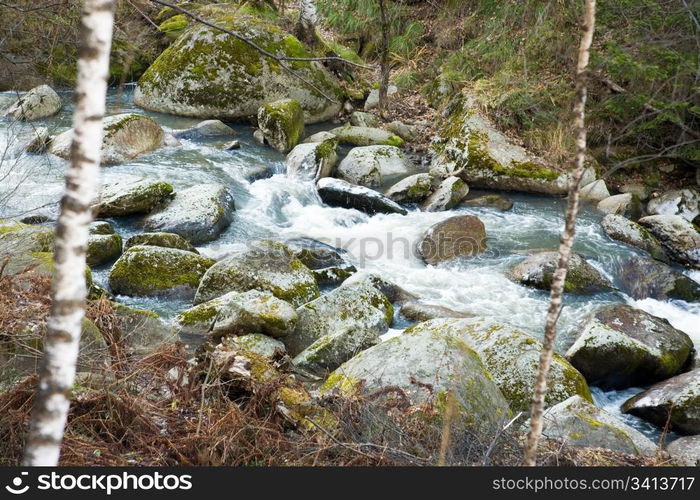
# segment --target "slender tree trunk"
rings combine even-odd
[[[389,50],[389,32],[390,28],[387,9],[386,0],[378,0],[380,9],[380,16],[382,35],[382,42],[380,58],[380,70],[379,93],[379,107],[380,115],[384,117],[388,108],[388,90],[390,71],[388,60]]]
[[[61,202],[61,210],[57,225],[55,245],[55,272],[52,290],[52,303],[42,364],[40,370],[40,381],[25,451],[24,464],[31,466],[43,465],[52,466],[57,464],[70,402],[69,398],[74,380],[82,320],[84,316],[86,293],[85,271],[88,225],[92,219],[90,204],[96,193],[102,136],[102,120],[104,116],[109,57],[112,37],[114,0],[85,0],[82,18],[74,117],[74,135],[71,151],[71,164],[66,174],[66,190]]]
[[[299,17],[296,30],[297,37],[303,42],[312,46],[317,44],[318,40],[316,31],[317,17],[317,9],[315,4],[315,0],[300,0],[299,9]]]
[[[575,236],[575,225],[579,207],[580,182],[584,171],[584,163],[586,148],[585,105],[587,96],[586,73],[594,30],[596,0],[585,0],[583,32],[579,47],[576,80],[576,101],[574,107],[576,138],[576,152],[565,217],[565,225],[561,238],[558,267],[555,271],[551,288],[550,302],[546,319],[543,345],[535,385],[531,414],[531,426],[526,443],[524,464],[528,466],[536,465],[538,443],[541,436],[543,424],[542,420],[544,401],[547,390],[547,380],[552,360],[554,343],[556,335],[556,324],[559,316],[570,254]]]

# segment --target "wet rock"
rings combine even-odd
[[[387,197],[398,203],[419,203],[430,195],[432,188],[432,176],[428,173],[420,173],[406,177],[389,188],[385,193]]]
[[[317,187],[319,195],[322,201],[328,205],[333,206],[354,209],[373,215],[377,213],[397,213],[403,215],[408,214],[407,210],[385,196],[367,187],[354,185],[340,179],[328,178],[322,178],[317,183]]]
[[[345,125],[345,126],[335,128],[329,131],[336,136],[341,144],[346,144],[354,146],[388,145],[389,146],[403,146],[404,140],[390,132],[382,129],[369,127],[361,127]]]
[[[52,116],[59,112],[62,106],[62,100],[54,90],[47,85],[42,85],[32,89],[20,97],[5,109],[4,115],[22,121],[32,121]]]
[[[274,361],[279,360],[285,356],[286,352],[284,344],[280,341],[262,334],[255,333],[240,336],[226,337],[222,339],[223,346],[229,346],[234,349],[252,352]]]
[[[114,260],[120,256],[122,252],[122,237],[118,234],[93,234],[88,236],[88,241],[86,259],[87,264],[91,266],[98,266]]]
[[[441,306],[428,304],[413,300],[400,303],[400,314],[408,320],[416,322],[421,322],[439,318],[468,318],[474,316],[470,314],[457,311]]]
[[[508,211],[512,209],[513,205],[513,201],[509,198],[505,196],[497,194],[491,194],[463,200],[460,204],[460,206],[493,208],[502,211]]]
[[[231,127],[219,120],[205,120],[190,128],[172,131],[172,135],[177,139],[199,140],[217,137],[231,137],[237,134]]]
[[[182,143],[170,133],[165,133],[162,145],[166,147],[178,147],[182,146]]]
[[[550,290],[554,273],[558,263],[559,255],[557,251],[541,251],[533,254],[512,268],[508,273],[509,279],[522,284],[543,290]],[[612,285],[592,266],[580,255],[572,253],[569,260],[569,265],[564,287],[565,293],[576,294],[590,294],[609,291],[613,289]]]
[[[670,260],[658,239],[640,225],[620,215],[608,214],[603,217],[601,224],[602,228],[610,238],[620,241],[639,248],[649,253],[652,257],[668,264]]]
[[[391,303],[400,302],[417,299],[417,296],[407,291],[394,283],[383,278],[378,274],[362,271],[355,274],[343,283],[343,287],[363,283],[372,286],[386,296]]]
[[[467,215],[460,215],[445,220],[430,227],[423,237],[418,249],[420,255],[425,262],[432,265],[448,260],[459,257],[475,255],[486,251],[486,235],[484,225],[478,217]]]
[[[580,191],[580,196],[582,200],[594,202],[598,202],[611,196],[608,190],[604,180],[600,179],[593,182],[582,187]]]
[[[659,300],[679,299],[689,302],[700,301],[700,284],[669,266],[651,259],[633,258],[625,263],[619,275],[620,284],[623,291],[635,299],[653,298]]]
[[[118,217],[137,214],[148,213],[165,200],[169,198],[173,191],[173,187],[168,183],[152,179],[138,178],[108,184],[102,187],[101,192],[91,209],[96,216],[105,217]]]
[[[343,250],[309,238],[300,238],[286,241],[285,243],[300,261],[310,269],[319,285],[335,285],[339,284],[356,272],[356,268],[345,260],[343,254],[348,253]]]
[[[380,119],[376,115],[369,113],[358,111],[354,111],[350,116],[350,123],[352,126],[365,127],[371,127],[376,128],[380,126]]]
[[[92,221],[88,227],[88,231],[90,235],[110,235],[116,233],[113,227],[110,222],[104,221]]]
[[[678,215],[656,215],[644,217],[638,222],[646,228],[659,240],[669,256],[676,261],[685,265],[696,269],[700,269],[700,233],[696,227],[690,222]]]
[[[625,193],[608,197],[598,202],[597,207],[598,210],[605,213],[625,216],[627,218],[637,220],[643,213],[641,202],[637,196],[630,193]]]
[[[301,105],[296,101],[292,99],[282,99],[261,106],[257,113],[258,125],[267,143],[276,150],[283,153],[287,153],[293,149],[301,141],[304,136],[304,114]]]
[[[200,253],[188,241],[178,234],[162,232],[157,232],[153,233],[141,233],[128,238],[124,245],[124,251],[134,246],[152,246],[168,248],[173,248],[187,251],[195,253]]]
[[[682,466],[695,467],[700,466],[700,435],[695,436],[681,437],[670,443],[666,448],[667,451],[676,465]]]
[[[226,151],[231,151],[235,150],[240,149],[241,146],[239,141],[238,140],[234,140],[223,144],[220,148],[221,150]]]
[[[469,191],[469,186],[462,180],[458,177],[453,176],[444,179],[430,196],[422,203],[421,208],[423,211],[430,212],[445,211],[457,206],[467,195]]]
[[[325,141],[299,144],[288,154],[285,160],[286,173],[288,177],[299,178],[305,180],[315,181],[322,178],[331,176],[332,172],[338,161],[338,157],[336,152],[337,144],[337,139],[330,139]]]
[[[689,189],[673,190],[665,192],[658,197],[650,200],[647,206],[647,212],[651,215],[678,215],[689,221],[693,221],[700,213],[700,191],[691,188]]]
[[[407,174],[413,170],[413,166],[398,147],[390,146],[366,146],[353,148],[340,163],[337,170],[337,177],[353,184],[371,187],[381,185],[385,179]]]

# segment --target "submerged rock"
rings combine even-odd
[[[684,367],[693,348],[693,342],[685,333],[672,327],[668,321],[626,305],[618,304],[600,307],[584,320],[577,339],[567,352],[566,357],[586,378],[591,383],[607,389],[612,388],[618,389],[652,383],[672,377]]]
[[[482,221],[477,217],[470,215],[460,215],[445,220],[430,227],[423,237],[418,249],[419,254],[426,263],[434,265],[444,261],[464,256],[472,256],[483,252],[487,249],[485,228]]]
[[[257,290],[250,290],[246,292],[230,292],[218,298],[217,311],[210,334],[215,342],[227,335],[242,335],[252,333],[260,333],[274,337],[283,337],[293,332],[298,318],[294,308],[288,303],[277,298],[269,292],[264,292]]]
[[[414,168],[400,149],[394,146],[379,146],[356,147],[350,150],[346,156],[340,163],[337,169],[337,177],[354,184],[370,187],[379,186],[387,179],[409,173]]]
[[[341,144],[346,144],[354,146],[388,145],[389,146],[400,146],[404,144],[404,140],[390,132],[378,128],[353,126],[349,125],[335,128],[329,131],[336,136]]]
[[[91,266],[98,266],[113,260],[117,258],[122,252],[122,239],[120,235],[116,234],[95,234],[89,235],[88,240],[86,259],[87,264]]]
[[[387,197],[398,203],[417,203],[422,201],[430,195],[432,188],[432,176],[428,173],[420,173],[406,177],[389,188],[385,193]]]
[[[190,128],[172,131],[172,135],[177,139],[206,139],[214,137],[231,137],[237,134],[231,127],[219,120],[205,120]]]
[[[607,214],[601,221],[601,225],[603,229],[610,238],[635,246],[647,252],[654,258],[666,263],[670,261],[660,242],[642,226],[620,215],[612,214]]]
[[[169,204],[147,216],[143,222],[144,229],[150,232],[166,232],[178,234],[193,244],[198,244],[216,239],[231,223],[235,206],[234,200],[231,194],[225,186],[220,184],[202,184],[177,192]]]
[[[331,176],[332,172],[338,161],[338,157],[336,152],[337,144],[337,140],[333,138],[324,141],[298,144],[288,155],[285,160],[286,176],[291,177],[314,181],[322,178]]]
[[[17,99],[4,110],[4,115],[22,121],[32,121],[52,116],[59,112],[62,106],[62,100],[54,90],[48,85],[42,85],[32,89]]]
[[[697,227],[679,215],[655,215],[641,218],[638,222],[646,228],[659,240],[669,256],[678,262],[696,269],[700,269],[700,232]]]
[[[628,260],[623,266],[619,274],[619,279],[622,290],[636,300],[648,298],[660,300],[678,299],[690,302],[700,301],[700,284],[669,266],[665,264],[650,259],[634,258]]]
[[[635,195],[631,193],[624,193],[605,198],[598,202],[597,207],[598,210],[605,213],[612,214],[621,215],[627,218],[636,220],[642,215],[643,211],[640,199]]]
[[[397,213],[403,215],[408,214],[407,210],[385,196],[369,188],[362,186],[354,185],[340,179],[328,178],[322,178],[317,183],[317,190],[322,201],[328,205],[333,206],[359,210],[368,214],[373,215],[377,213]]]
[[[491,194],[463,200],[460,204],[460,206],[493,208],[502,211],[508,211],[512,209],[513,205],[513,201],[509,198],[505,196],[497,194]]]
[[[555,251],[540,251],[533,254],[511,268],[507,275],[512,281],[543,290],[550,290],[554,273],[559,260],[559,253]],[[574,294],[590,294],[614,290],[612,284],[582,257],[574,252],[570,254],[568,270],[564,286],[564,292]]]
[[[651,215],[678,215],[689,221],[693,221],[700,213],[700,191],[691,188],[689,189],[673,190],[665,192],[658,197],[650,200],[647,206],[647,212]]]
[[[263,105],[259,109],[257,115],[258,124],[259,128],[262,132],[266,142],[273,148],[282,153],[287,153],[300,143],[304,135],[304,116],[303,111],[299,103],[292,99],[283,99]]]
[[[445,211],[457,206],[467,195],[469,191],[469,187],[464,181],[457,177],[452,176],[443,180],[431,195],[422,203],[421,208],[423,211],[430,212]]]
[[[103,186],[99,195],[93,204],[92,209],[95,216],[104,217],[118,217],[137,214],[148,213],[158,205],[170,197],[173,191],[172,185],[158,180],[143,178],[120,181]]]
[[[128,238],[124,245],[124,251],[134,246],[154,246],[168,248],[173,248],[187,251],[195,253],[199,253],[194,246],[181,236],[177,234],[164,232],[156,232],[152,233],[141,233]]]

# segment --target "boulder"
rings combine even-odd
[[[109,286],[115,294],[134,296],[144,296],[181,295],[188,297],[193,296],[205,272],[213,265],[214,261],[184,250],[151,246],[136,246],[126,250],[113,266],[109,274]]]
[[[427,304],[416,300],[401,302],[399,313],[405,318],[414,322],[421,322],[441,318],[468,318],[474,316],[470,314],[457,311],[438,305]]]
[[[627,305],[618,304],[599,307],[583,321],[578,337],[566,353],[566,357],[586,378],[592,384],[608,389],[621,389],[633,386],[646,385],[666,379],[675,375],[684,367],[693,348],[693,341],[683,332],[676,329],[667,321]]]
[[[280,341],[262,334],[256,333],[239,336],[226,337],[221,340],[225,346],[229,346],[233,349],[255,353],[268,359],[274,361],[279,360],[285,356],[286,352],[284,344]]]
[[[244,292],[251,290],[269,291],[276,297],[286,301],[297,307],[319,297],[318,285],[309,269],[297,259],[289,248],[280,243],[264,240],[255,243],[239,253],[218,262],[205,274],[197,291],[194,303],[199,304],[221,296],[231,291]]]
[[[462,340],[479,355],[485,366],[513,410],[527,412],[531,407],[533,396],[533,383],[536,378],[542,346],[538,340],[523,332],[506,324],[482,317],[474,317],[465,319],[437,319],[418,324],[409,328],[406,332],[432,332],[451,335]],[[588,401],[593,400],[587,383],[582,374],[569,364],[567,360],[555,353],[552,362],[548,379],[548,390],[545,402],[548,407],[576,395]]]
[[[161,203],[170,197],[173,191],[172,185],[158,180],[143,178],[135,178],[104,185],[98,197],[93,203],[92,210],[96,217],[118,217],[130,215],[148,213]]]
[[[593,182],[582,187],[580,191],[580,196],[582,200],[594,202],[598,202],[611,196],[608,190],[604,180],[600,179]]]
[[[619,281],[622,290],[636,300],[648,298],[659,300],[679,299],[689,302],[700,301],[700,284],[689,277],[677,271],[668,265],[650,259],[634,258],[625,262],[619,274]]]
[[[419,203],[430,195],[432,188],[432,176],[428,173],[420,173],[406,177],[386,190],[385,196],[398,203]]]
[[[696,435],[694,436],[680,437],[667,445],[666,450],[676,465],[681,466],[696,467],[700,466],[700,435]]]
[[[560,439],[570,446],[588,448],[601,448],[629,455],[645,455],[650,456],[656,453],[656,445],[639,431],[624,423],[607,412],[581,397],[576,395],[546,410],[543,416],[543,435],[550,439]]]
[[[379,105],[379,89],[377,88],[371,90],[365,102],[364,106],[364,110],[367,111],[377,108]],[[389,84],[387,88],[387,97],[391,96],[397,92],[398,92],[398,88],[394,85]]]
[[[227,188],[220,184],[201,184],[176,193],[174,199],[167,205],[153,212],[144,219],[143,228],[150,232],[166,232],[178,234],[193,244],[198,244],[216,239],[231,223],[235,206],[233,197]]]
[[[378,116],[371,113],[356,111],[350,114],[350,123],[352,126],[363,127],[371,127],[376,128],[380,126],[381,122]]]
[[[173,327],[165,323],[155,312],[147,310],[129,307],[112,301],[112,305],[115,314],[119,320],[119,326],[122,336],[130,350],[136,354],[142,356],[152,352],[166,342],[172,342],[177,340]]]
[[[144,153],[161,147],[164,139],[164,130],[152,119],[144,115],[133,113],[126,113],[103,118],[103,137],[101,151],[101,164],[105,166],[123,163],[131,160]],[[58,135],[52,139],[49,152],[67,160],[70,159],[73,128]]]
[[[283,99],[263,105],[259,109],[257,115],[258,126],[268,144],[281,153],[288,153],[301,141],[304,136],[304,114],[301,105],[296,101],[292,99]]]
[[[649,199],[649,189],[642,184],[636,183],[627,183],[620,186],[619,191],[621,193],[630,193],[635,195],[639,197],[639,199],[643,201]]]
[[[326,131],[321,131],[311,135],[304,139],[302,143],[310,143],[323,142],[329,140],[337,140],[336,136],[330,132]]]
[[[650,215],[677,215],[682,217],[688,221],[693,221],[700,213],[700,192],[696,189],[690,188],[688,189],[673,190],[665,192],[658,197],[652,199],[648,202],[647,211]]]
[[[624,193],[605,198],[598,202],[597,207],[598,210],[605,213],[621,215],[631,219],[637,219],[641,216],[643,211],[640,199],[636,195],[629,193]]]
[[[700,232],[696,226],[679,215],[654,215],[641,218],[639,223],[646,228],[659,240],[669,256],[680,263],[696,269],[700,269]]]
[[[122,237],[118,234],[93,234],[89,235],[88,240],[86,259],[87,264],[91,266],[98,266],[114,260],[120,256],[122,252]]]
[[[167,248],[173,248],[187,251],[195,253],[200,253],[187,240],[178,234],[163,232],[157,232],[153,233],[141,233],[128,238],[124,245],[124,251],[134,246],[153,246]]]
[[[319,62],[293,61],[294,71],[337,102],[332,102],[299,78],[283,70],[278,62],[264,56],[241,40],[208,26],[193,24],[159,56],[138,81],[134,96],[134,104],[150,110],[172,114],[226,120],[238,120],[255,116],[261,106],[279,99],[291,98],[297,101],[303,109],[306,123],[315,123],[331,119],[341,110],[342,93],[334,76]],[[206,18],[243,36],[267,51],[282,57],[312,57],[305,47],[293,36],[289,35],[269,21],[247,15],[225,7],[211,7]]]
[[[113,227],[110,222],[104,221],[94,221],[89,224],[88,229],[89,235],[108,235],[115,234],[115,231]]]
[[[395,213],[403,215],[407,215],[408,211],[387,197],[369,188],[362,186],[354,185],[340,179],[328,178],[322,178],[317,183],[317,187],[318,193],[322,201],[327,205],[351,209],[355,209],[366,213],[372,215],[379,213],[385,213],[390,214]]]
[[[219,120],[205,120],[190,128],[177,130],[173,130],[171,134],[177,139],[198,140],[213,138],[231,137],[237,134],[231,127]]]
[[[5,109],[4,115],[22,121],[32,121],[52,116],[59,112],[62,106],[62,100],[54,90],[47,85],[42,85],[32,89],[20,97]]]
[[[487,247],[486,242],[486,234],[483,222],[477,217],[470,215],[460,215],[449,218],[430,227],[423,237],[418,247],[418,251],[423,260],[428,264],[434,265],[444,261],[459,257],[476,255],[485,251]]]
[[[549,291],[553,280],[553,276],[559,260],[559,253],[555,251],[541,251],[533,254],[511,268],[507,275],[512,281],[543,290]],[[613,290],[613,285],[582,257],[574,252],[570,254],[568,270],[564,286],[564,292],[571,294],[591,294]]]
[[[297,178],[305,180],[317,181],[318,179],[331,176],[332,172],[338,161],[338,157],[336,152],[337,144],[337,140],[333,138],[322,142],[303,143],[296,146],[292,150],[286,157],[285,162],[286,175],[293,178]]]
[[[405,141],[410,142],[414,140],[416,135],[416,127],[406,124],[400,121],[393,121],[385,125],[385,129],[400,137]]]
[[[392,146],[366,146],[351,149],[346,156],[340,163],[337,169],[337,177],[353,184],[371,187],[380,185],[388,178],[393,178],[407,174],[413,170],[413,166],[398,147]]]
[[[354,146],[388,145],[389,146],[403,146],[404,140],[388,131],[382,129],[369,127],[362,127],[346,125],[344,126],[335,128],[329,131],[336,136],[341,144],[346,144]]]
[[[319,285],[337,285],[341,283],[346,279],[356,272],[356,268],[345,260],[341,254],[345,254],[348,252],[309,238],[300,238],[284,242],[300,261],[310,269]]]
[[[620,215],[612,214],[606,214],[601,221],[601,225],[603,229],[610,238],[620,241],[639,248],[649,253],[653,258],[666,263],[670,262],[669,258],[658,239],[647,231],[644,227]]]
[[[472,207],[477,207],[492,208],[501,211],[508,211],[512,209],[513,205],[513,201],[509,198],[505,196],[497,194],[491,194],[463,200],[460,204],[461,206]]]
[[[460,177],[450,176],[443,180],[435,190],[421,205],[421,210],[428,212],[435,212],[448,210],[458,205],[467,195],[469,191],[469,187]]]
[[[695,369],[659,383],[625,401],[622,406],[622,412],[631,414],[648,421],[662,428],[668,423],[671,430],[683,434],[700,434],[700,369]]]
[[[344,286],[352,286],[360,284],[366,284],[373,287],[382,293],[392,303],[400,302],[417,299],[417,296],[407,291],[394,283],[389,281],[374,273],[370,273],[366,271],[362,271],[355,274],[341,285]]]

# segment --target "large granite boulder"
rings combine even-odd
[[[647,212],[651,215],[678,215],[689,221],[693,221],[700,213],[700,191],[692,188],[682,189],[666,191],[659,196],[650,200],[647,206]]]
[[[346,144],[354,146],[386,145],[390,146],[402,146],[405,142],[400,137],[388,131],[382,129],[369,127],[361,127],[346,125],[329,130],[336,136],[341,144]]]
[[[423,260],[428,264],[437,264],[441,262],[459,257],[471,256],[484,252],[486,248],[486,236],[484,224],[478,217],[470,215],[460,215],[449,218],[430,227],[423,237],[418,247],[418,251]]]
[[[385,180],[408,174],[414,168],[400,149],[394,146],[380,146],[357,147],[350,150],[344,159],[339,164],[337,170],[337,177],[354,184],[370,187],[374,187],[383,184]]]
[[[134,246],[140,245],[143,246],[152,246],[168,248],[173,248],[188,251],[195,253],[199,253],[194,246],[181,236],[173,233],[159,232],[152,233],[141,233],[128,238],[124,244],[124,251]]]
[[[700,231],[695,225],[679,215],[654,215],[641,218],[638,222],[646,228],[659,240],[669,256],[680,263],[696,269],[700,269]]]
[[[600,200],[597,205],[597,209],[603,213],[621,215],[627,218],[633,219],[637,219],[641,216],[643,211],[641,201],[635,194],[629,193],[624,193],[611,196]]]
[[[421,205],[421,210],[428,212],[435,212],[448,210],[458,205],[467,195],[469,191],[469,187],[460,177],[450,176],[445,179],[439,184],[435,190]]]
[[[385,196],[398,203],[417,203],[422,201],[430,195],[432,188],[432,176],[428,173],[420,173],[406,177],[393,185],[384,192]]]
[[[4,115],[21,121],[32,121],[52,116],[59,112],[62,106],[62,100],[54,90],[48,85],[42,85],[32,89],[24,94],[11,104],[4,110]]]
[[[669,263],[669,258],[658,239],[654,236],[642,226],[630,220],[623,216],[614,214],[607,214],[601,221],[601,226],[608,236],[613,239],[618,240],[646,251],[654,258],[663,262]]]
[[[543,290],[550,290],[554,275],[559,259],[559,253],[555,251],[541,251],[534,253],[510,269],[507,275],[511,280],[525,285]],[[613,289],[609,281],[604,277],[590,264],[582,257],[575,253],[570,254],[568,270],[564,286],[564,292],[572,294],[591,294],[609,291]]]
[[[92,209],[95,217],[117,217],[137,214],[148,213],[165,200],[169,198],[173,191],[172,185],[162,181],[144,178],[137,178],[119,181],[103,186],[97,199],[93,202]]]

